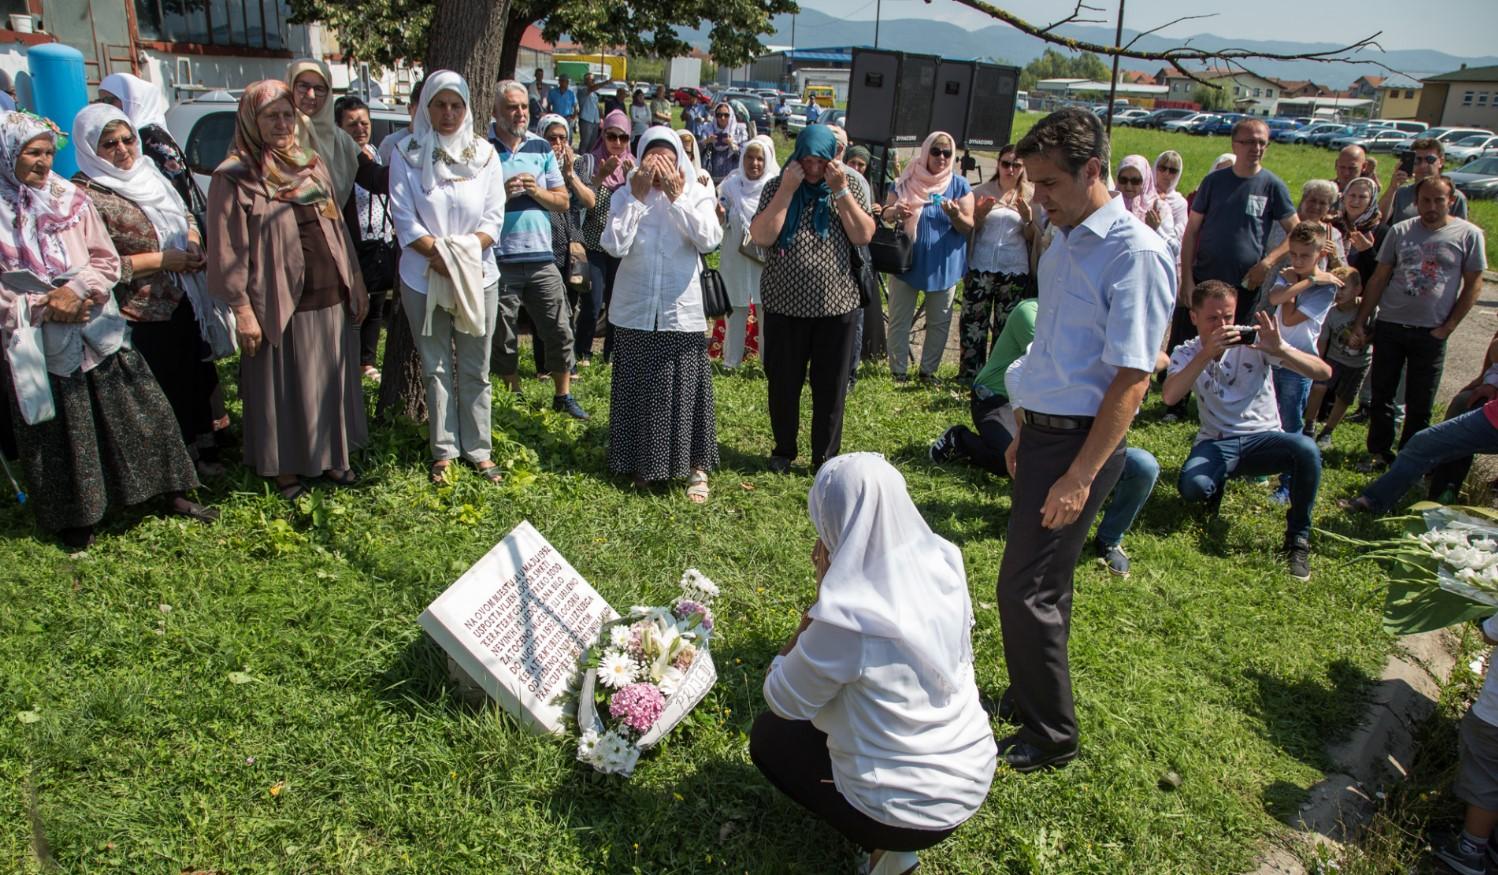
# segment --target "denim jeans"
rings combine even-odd
[[[1212,440],[1202,440],[1195,444],[1181,470],[1178,485],[1181,495],[1187,501],[1208,502],[1220,494],[1228,477],[1238,475],[1251,477],[1279,473],[1291,473],[1290,504],[1287,513],[1287,537],[1309,539],[1311,516],[1321,476],[1321,455],[1313,440],[1303,434],[1274,431]]]
[[[1304,426],[1304,414],[1313,381],[1285,367],[1275,366],[1271,370],[1276,393],[1281,429],[1288,433],[1302,433]],[[1288,472],[1280,475],[1279,486],[1288,492],[1291,484],[1291,477]]]
[[[1369,379],[1372,385],[1372,407],[1366,448],[1374,456],[1388,457],[1393,455],[1396,408],[1396,394],[1401,370],[1405,369],[1405,418],[1400,439],[1401,447],[1429,425],[1434,396],[1442,374],[1446,341],[1431,336],[1431,329],[1377,321],[1374,328],[1374,348]]]
[[[1160,468],[1158,461],[1147,450],[1131,446],[1125,448],[1125,458],[1122,473],[1097,527],[1096,540],[1107,546],[1114,546],[1119,544],[1148,499],[1157,480]]]
[[[1421,477],[1441,464],[1468,457],[1475,453],[1498,453],[1498,430],[1489,421],[1483,409],[1479,408],[1424,430],[1413,436],[1399,452],[1389,470],[1364,489],[1363,495],[1378,514],[1390,510]]]

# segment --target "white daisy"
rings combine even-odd
[[[610,628],[610,643],[613,648],[622,650],[628,647],[631,642],[631,632],[629,626],[620,624]]]
[[[695,568],[689,568],[684,573],[679,583],[679,587],[685,596],[707,604],[721,593],[719,587],[712,581]]]
[[[612,689],[619,689],[633,682],[638,672],[638,667],[635,662],[626,655],[615,651],[610,651],[605,656],[598,668],[598,679],[606,686]]]
[[[591,727],[582,732],[579,738],[577,750],[577,758],[584,762],[591,762],[593,753],[601,737],[596,729]]]

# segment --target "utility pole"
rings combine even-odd
[[[874,42],[873,46],[876,50],[879,46],[879,38],[882,4],[882,0],[876,0],[876,24],[874,34]]]
[[[1113,54],[1112,79],[1110,83],[1105,125],[1105,129],[1111,134],[1111,127],[1113,119],[1119,72],[1120,54]],[[1119,9],[1115,40],[1115,47],[1122,47],[1122,36],[1125,0],[1119,0]]]

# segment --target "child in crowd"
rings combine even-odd
[[[1314,434],[1315,423],[1328,395],[1333,399],[1331,410],[1320,433],[1315,439],[1319,448],[1330,448],[1334,430],[1359,392],[1371,361],[1371,348],[1365,344],[1353,346],[1351,340],[1362,293],[1361,277],[1355,268],[1342,266],[1330,272],[1343,283],[1335,295],[1333,308],[1327,315],[1322,328],[1318,345],[1318,353],[1332,368],[1331,379],[1313,384],[1305,414],[1305,434]]]
[[[1287,238],[1289,265],[1283,269],[1268,297],[1270,304],[1276,307],[1275,318],[1285,345],[1312,356],[1318,355],[1318,341],[1323,321],[1331,308],[1341,280],[1318,266],[1330,227],[1318,222],[1302,221],[1295,225]],[[1303,416],[1312,384],[1310,377],[1277,362],[1272,369],[1281,430],[1294,434],[1302,433]],[[1286,504],[1290,501],[1290,477],[1287,471],[1281,476],[1279,485],[1272,497],[1277,503]]]
[[[1489,670],[1480,694],[1462,721],[1459,734],[1459,766],[1452,793],[1467,803],[1463,831],[1451,843],[1436,849],[1436,857],[1460,875],[1480,875],[1498,868],[1498,848],[1490,847],[1494,828],[1498,826],[1498,683],[1493,672]],[[1481,623],[1481,635],[1488,645],[1498,645],[1498,614]],[[1498,659],[1498,648],[1488,660]]]

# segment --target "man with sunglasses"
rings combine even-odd
[[[1413,173],[1406,173],[1402,162],[1393,172],[1391,182],[1381,201],[1380,206],[1387,222],[1393,224],[1417,217],[1420,213],[1416,200],[1415,189],[1420,180],[1442,175],[1444,168],[1444,148],[1441,142],[1432,138],[1422,138],[1412,143]],[[1468,219],[1468,206],[1466,198],[1460,190],[1454,190],[1448,204],[1451,217]]]
[[[1278,221],[1287,235],[1299,220],[1286,184],[1261,164],[1269,144],[1269,130],[1263,119],[1245,118],[1234,125],[1231,136],[1234,165],[1208,174],[1195,194],[1181,247],[1181,276],[1179,305],[1188,306],[1196,283],[1214,278],[1237,288],[1236,324],[1249,324],[1252,313],[1258,308],[1259,290],[1271,265],[1266,259],[1271,226]]]

